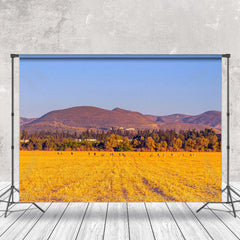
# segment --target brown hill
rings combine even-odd
[[[208,111],[201,114],[192,116],[183,114],[175,114],[163,116],[146,115],[148,118],[154,121],[168,123],[183,123],[200,124],[210,126],[214,128],[221,129],[221,112],[219,111]]]
[[[155,121],[158,122],[164,122],[161,118],[160,116],[152,115],[144,115],[146,116],[151,120],[155,122]]]
[[[21,130],[25,129],[30,132],[46,130],[58,131],[62,131],[79,132],[88,129],[100,129],[107,130],[113,127],[126,129],[130,128],[139,129],[174,129],[177,131],[181,130],[194,129],[201,130],[206,128],[210,128],[210,125],[201,123],[201,117],[198,124],[197,118],[191,119],[187,119],[191,116],[181,114],[177,114],[168,116],[157,117],[156,120],[138,112],[130,111],[118,108],[112,110],[108,110],[95,107],[87,106],[80,106],[66,109],[53,111],[46,114],[39,118],[27,123],[21,124]],[[182,121],[185,119],[190,122],[177,122]],[[205,122],[207,122],[206,117],[202,116]]]
[[[95,107],[85,106],[80,107],[75,107],[62,110],[58,110],[50,112],[28,124],[27,124],[26,128],[31,128],[31,129],[35,127],[39,130],[47,127],[47,125],[51,126],[67,128],[84,128],[105,129],[109,129],[112,127],[121,128],[119,127],[128,128],[140,128],[138,129],[147,128],[157,128],[157,124],[152,121],[142,114],[137,112],[129,111],[118,108],[111,110],[107,110]]]
[[[24,125],[29,123],[37,119],[35,118],[27,118],[21,117],[20,120],[20,125]]]
[[[170,123],[175,122],[183,122],[183,121],[185,118],[190,116],[191,115],[179,114],[171,114],[173,115],[162,116],[158,117],[158,122],[160,118],[162,120],[160,121],[167,122],[172,122]]]
[[[187,123],[202,124],[208,125],[213,127],[221,129],[221,112],[219,111],[208,111],[201,114],[194,116],[190,116],[183,119],[183,122]]]

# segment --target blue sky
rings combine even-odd
[[[95,59],[48,59],[26,58],[20,56],[20,113],[21,117],[39,117],[48,112],[54,110],[67,108],[77,106],[94,106],[106,109],[111,109],[118,107],[129,110],[138,111],[145,114],[164,115],[177,113],[181,113],[195,115],[210,110],[217,110],[221,111],[221,58],[217,59],[190,59],[186,58],[172,59],[109,59],[105,60]]]

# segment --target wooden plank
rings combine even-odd
[[[165,203],[157,203],[153,202],[155,203],[146,203],[147,210],[153,227],[153,229],[156,239],[170,239],[168,240],[177,239],[184,239],[183,235],[182,234],[172,216],[170,212]]]
[[[220,204],[222,203],[216,204],[211,204],[211,203],[204,209],[200,211],[211,211],[225,226],[230,231],[238,238],[239,238],[240,234],[240,227],[239,229],[240,221],[240,217],[234,218],[233,216],[232,209],[231,205],[227,204]],[[234,205],[237,211],[239,211],[240,209],[240,203],[235,203]],[[227,196],[226,191],[223,194],[223,201],[225,201]],[[232,186],[232,184],[234,185],[239,183],[231,183]],[[227,184],[223,184],[223,187],[227,186],[225,185]],[[194,210],[197,210],[195,209],[191,208]]]
[[[230,182],[230,185],[233,186],[239,190],[240,190],[240,182],[239,181],[237,182]]]
[[[236,190],[237,193],[240,194],[240,182],[232,182],[231,181],[230,186],[232,186],[234,190]],[[235,193],[234,196],[236,196]]]
[[[3,195],[0,199],[0,217],[4,215],[4,212],[6,208],[6,204],[5,202],[1,202],[1,200],[5,201],[8,200],[8,199],[10,192],[9,190],[7,193]],[[10,183],[8,182],[0,182],[0,195],[7,191],[9,189],[10,185]]]
[[[3,235],[4,238],[10,240],[22,240],[30,230],[43,215],[45,213],[43,213],[37,208],[33,205],[19,218],[15,223],[11,225],[11,226]],[[45,210],[46,209],[49,207],[50,203],[38,203],[38,204],[41,208]]]
[[[230,207],[230,205],[222,204],[210,204],[206,211],[211,211],[218,217],[220,221],[222,221],[225,226],[239,239],[240,233],[240,217],[234,218],[233,213],[232,215],[232,210]],[[238,210],[240,206],[240,205],[238,202]]]
[[[107,203],[90,203],[84,219],[84,220],[81,225],[76,239],[85,240],[92,239],[90,240],[100,239],[102,240],[103,238],[104,229],[106,214],[107,207]]]
[[[68,240],[75,239],[83,219],[85,213],[87,209],[88,203],[70,203],[70,204],[59,222],[54,230],[51,234],[49,239],[61,239]]]
[[[124,240],[129,239],[128,219],[127,214],[127,204],[125,203],[110,203],[109,205],[107,218],[106,223],[106,227],[105,232],[104,239],[119,240]]]
[[[214,239],[238,239],[234,233],[229,230],[223,222],[211,211],[207,208],[202,210],[196,214],[196,210],[200,208],[202,205],[202,203],[187,203],[187,204],[191,209],[193,213],[199,220],[207,230],[209,233],[213,238]],[[230,217],[232,217],[228,215],[228,219]],[[218,205],[220,204],[216,204],[214,205]],[[225,215],[224,212],[223,215]]]
[[[149,239],[147,240],[155,239],[155,237],[151,227],[144,204],[139,202],[137,203],[128,203],[129,222],[130,230],[130,239],[132,240],[136,239],[139,240],[144,239],[142,240]]]
[[[33,240],[31,239],[37,240],[37,239],[41,240],[48,239],[49,236],[56,225],[60,219],[69,203],[53,203],[51,205],[40,219],[27,234],[25,238],[23,239]]]
[[[203,226],[192,213],[184,203],[167,203],[167,205],[170,210],[180,229],[186,239],[202,239],[200,240],[207,239],[213,239]]]
[[[10,187],[10,183],[8,182],[0,182],[0,196],[4,191],[5,190],[9,187]]]
[[[0,217],[0,240],[1,238],[1,237],[11,226],[12,225],[25,213],[25,211],[31,207],[31,204],[23,203],[19,204],[12,205],[12,206],[9,213],[8,214],[7,218],[3,217],[5,216]]]

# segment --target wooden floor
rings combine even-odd
[[[196,211],[203,203],[39,203],[40,206],[47,211],[44,214],[31,204],[18,204],[10,206],[10,212],[6,218],[4,218],[4,212],[6,203],[0,202],[0,239],[8,240],[27,239],[25,240],[46,239],[55,239],[59,240],[64,239],[78,239],[82,240],[103,239],[108,239],[112,240],[117,239],[145,240],[158,239],[202,239],[200,240],[209,239],[223,240],[240,239],[240,203],[234,204],[237,210],[238,218],[233,218],[229,205],[217,204],[213,204],[196,214]],[[9,185],[8,183],[0,183],[0,195],[6,190]],[[232,183],[231,185],[240,193],[240,183]]]

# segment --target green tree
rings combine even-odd
[[[155,146],[155,142],[152,137],[148,137],[146,141],[146,146],[150,151],[154,151]]]
[[[53,150],[53,142],[49,139],[48,139],[44,141],[42,146],[43,150],[49,150],[47,151]]]
[[[105,144],[105,146],[106,150],[110,151],[114,151],[112,150],[117,147],[122,140],[121,136],[120,136],[116,134],[111,134],[111,135],[107,137]]]
[[[158,134],[155,132],[153,132],[152,135],[152,137],[155,142],[159,142],[160,139]]]
[[[177,138],[174,138],[173,145],[174,150],[177,151],[182,147],[182,140],[179,138],[175,139]]]
[[[207,148],[209,143],[209,139],[206,138],[202,136],[203,137],[197,137],[196,142],[196,149],[197,151],[201,150],[199,151],[204,151],[205,149],[206,148]]]
[[[123,145],[129,146],[130,144],[128,137],[123,137]]]
[[[156,144],[156,147],[157,151],[166,151],[167,150],[167,146],[168,146],[166,141],[161,141],[161,142]]]
[[[185,142],[185,150],[187,151],[191,151],[195,148],[196,142],[197,141],[190,138]]]
[[[39,140],[37,140],[34,144],[34,150],[42,150],[42,142]]]
[[[138,139],[134,139],[133,142],[133,144],[132,144],[134,148],[138,148],[139,147],[141,143]]]
[[[210,148],[214,151],[218,151],[219,147],[218,138],[216,135],[211,135],[209,138],[209,148]]]
[[[30,140],[27,144],[27,150],[31,151],[34,150],[34,146],[32,141]]]

